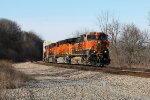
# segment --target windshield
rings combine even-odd
[[[90,40],[88,41],[92,40],[96,40],[96,36],[94,35],[89,35],[87,36],[87,40]]]
[[[107,35],[103,34],[101,34],[98,38],[98,40],[107,40]]]

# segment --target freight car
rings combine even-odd
[[[43,60],[46,62],[60,63],[59,62],[60,58],[61,60],[61,63],[76,64],[92,65],[97,66],[102,66],[110,64],[109,50],[109,46],[108,35],[104,33],[100,32],[90,32],[85,34],[78,36],[80,37],[75,38],[71,38],[59,41],[55,43],[51,43],[46,45],[45,44],[44,42],[44,47]]]

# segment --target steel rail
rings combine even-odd
[[[53,63],[47,63],[40,61],[36,62],[34,62],[32,63],[38,64],[50,66],[60,67],[63,68],[74,69],[88,71],[92,71],[101,72],[120,75],[125,75],[134,76],[141,77],[150,78],[150,69],[134,68],[126,68],[120,67],[122,68],[114,67],[107,66],[103,67],[99,67],[88,65],[71,64]]]

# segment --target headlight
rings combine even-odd
[[[104,51],[104,53],[107,53],[107,51]]]
[[[95,49],[92,53],[93,54],[95,54],[96,53]]]

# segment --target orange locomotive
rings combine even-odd
[[[44,53],[43,60],[47,62],[52,62],[59,63],[58,60],[59,58],[63,58],[61,63],[73,63],[73,60],[77,61],[77,63],[79,63],[89,65],[101,66],[110,64],[109,49],[108,50],[109,46],[108,35],[104,33],[98,32],[89,32],[89,33],[81,35],[80,37],[75,38],[71,38],[64,40],[59,41],[55,43],[52,43],[48,45],[46,45],[44,49],[45,49]]]

